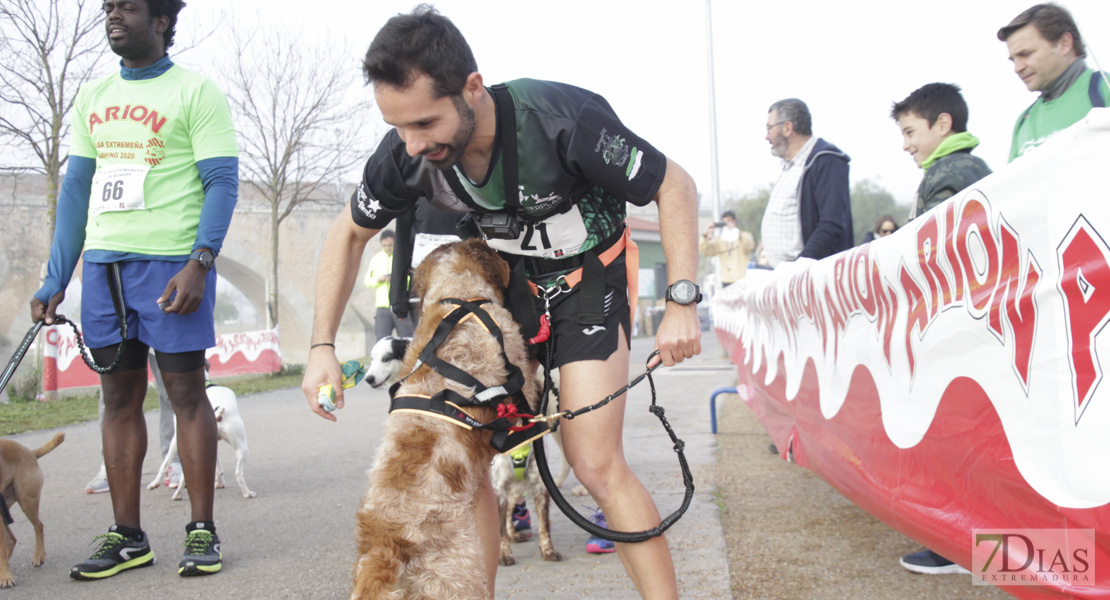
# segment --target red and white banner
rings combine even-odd
[[[1066,549],[1069,535],[1094,532],[1094,553],[1085,576],[1053,580],[1032,560],[1020,573],[1034,583],[1005,588],[1018,597],[1110,597],[1110,382],[1100,363],[1110,357],[1110,147],[1110,109],[1102,109],[1005,167],[888,237],[820,261],[799,261],[768,272],[755,270],[714,297],[712,309],[717,332],[738,369],[741,393],[783,453],[821,476],[854,503],[933,550],[969,568],[991,545],[975,544],[974,530],[1058,530],[1053,541]],[[1056,571],[1083,567],[1056,563]]]
[[[280,371],[282,366],[279,334],[277,328],[272,329],[229,334],[217,334],[216,346],[208,349],[206,353],[211,369],[209,375],[215,377],[234,375],[275,373]],[[73,329],[67,325],[58,325],[45,328],[46,346],[44,354],[43,387],[45,391],[82,387],[99,386],[99,376],[86,365],[79,354]]]

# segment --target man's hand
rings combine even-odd
[[[335,393],[335,403],[338,410],[344,407],[344,400],[342,382],[342,370],[337,358],[333,347],[324,345],[311,349],[304,376],[302,380],[301,388],[307,399],[311,410],[320,416],[331,421],[337,421],[336,416],[323,409],[317,399],[320,387],[330,383]]]
[[[660,351],[659,358],[665,366],[672,366],[696,355],[701,353],[701,330],[696,304],[682,305],[668,301],[662,321],[656,333],[655,348]]]
[[[713,237],[714,231],[717,227],[713,224],[710,224],[702,235],[707,239],[711,239]]]
[[[162,310],[166,313],[175,313],[183,315],[191,314],[200,308],[205,292],[207,271],[196,261],[190,260],[185,262],[185,267],[169,281],[164,291],[157,301],[160,305],[173,298],[172,302]]]
[[[49,304],[45,304],[36,297],[32,297],[30,304],[32,322],[44,321],[46,325],[53,325],[57,316],[56,313],[57,308],[64,299],[65,294],[64,290],[56,294],[51,298]]]

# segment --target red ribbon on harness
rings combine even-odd
[[[510,419],[517,418],[533,418],[534,414],[520,413],[515,404],[503,404],[497,405],[497,414],[499,418],[506,418]],[[533,427],[534,423],[529,423],[525,425],[510,427],[510,431],[522,431]]]
[[[529,339],[528,342],[530,345],[534,345],[545,342],[550,338],[550,325],[547,313],[540,316],[540,327],[537,335]]]

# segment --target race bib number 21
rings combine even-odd
[[[537,223],[521,223],[521,233],[517,238],[508,240],[500,239],[487,239],[487,244],[495,249],[512,254],[535,256],[546,258],[557,258],[573,255],[580,251],[587,239],[587,231],[579,208],[576,204],[568,212],[555,215]]]
[[[104,212],[145,210],[144,181],[150,167],[146,165],[116,165],[99,169],[93,177],[90,199],[94,217]]]

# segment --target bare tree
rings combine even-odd
[[[359,86],[357,60],[343,60],[356,55],[344,50],[342,44],[306,41],[297,35],[270,28],[263,34],[258,27],[248,32],[238,23],[233,26],[233,63],[227,78],[227,93],[239,134],[241,178],[267,202],[270,208],[272,281],[267,302],[272,322],[278,324],[280,224],[299,207],[309,204],[335,204],[335,182],[365,157],[366,140],[363,133],[371,106],[368,100],[351,100]]]
[[[73,105],[78,88],[92,77],[108,49],[104,41],[101,0],[2,0],[0,4],[0,138],[16,142],[8,147],[9,152],[23,153],[22,164],[4,166],[4,170],[27,169],[46,176],[49,227],[53,229],[61,170],[67,158],[60,150],[62,143],[68,138],[70,126],[67,116]]]

